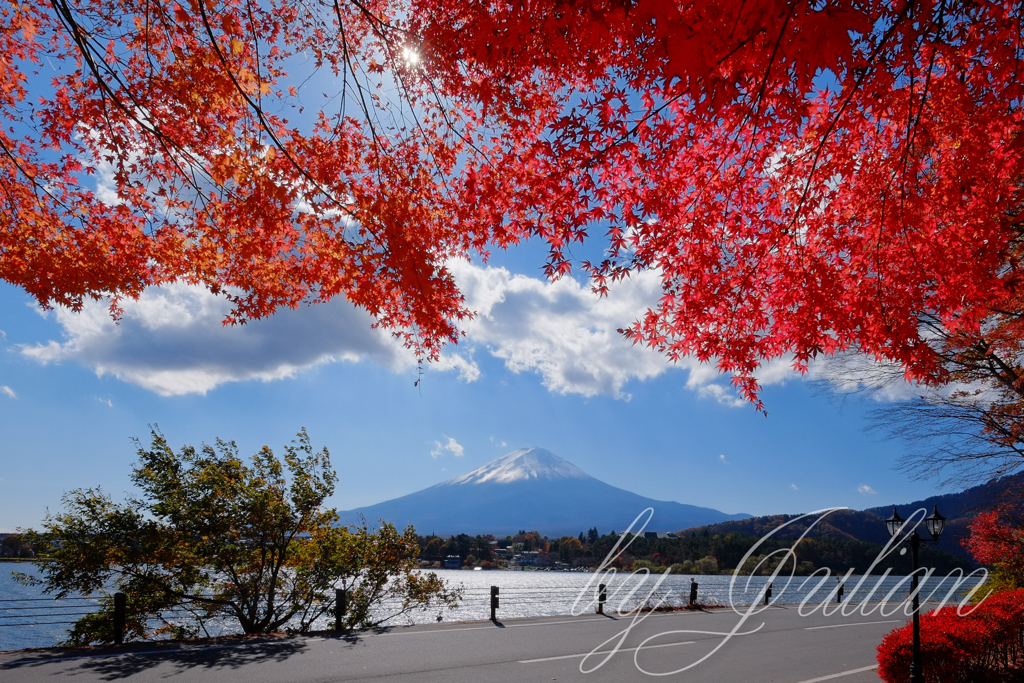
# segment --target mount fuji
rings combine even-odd
[[[653,500],[607,484],[589,475],[568,461],[544,449],[535,447],[514,451],[467,473],[414,493],[377,504],[340,513],[342,521],[353,523],[362,514],[371,524],[380,518],[401,528],[411,523],[420,534],[451,535],[461,533],[507,535],[522,530],[537,530],[549,536],[573,535],[596,526],[601,533],[624,529],[648,506],[655,510],[646,530],[669,531],[751,517],[746,514],[727,514],[714,509],[667,501]]]

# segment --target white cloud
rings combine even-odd
[[[476,381],[481,376],[481,371],[471,357],[468,359],[457,353],[449,351],[443,355],[431,367],[434,369],[443,370],[457,370],[459,380],[468,383]]]
[[[16,393],[9,386],[3,385],[0,388],[0,393],[2,393],[13,399],[17,399]]]
[[[797,488],[796,484],[791,484],[791,488],[795,491],[798,490],[798,486]]]
[[[464,448],[454,438],[443,435],[448,441],[443,444],[438,441],[434,442],[435,446],[430,453],[432,457],[436,459],[438,457],[446,450],[450,452],[457,457],[461,457],[464,453]]]
[[[222,322],[231,304],[197,286],[174,284],[146,290],[138,301],[127,301],[119,325],[111,320],[105,302],[88,302],[79,314],[60,309],[51,313],[63,328],[64,340],[17,347],[23,355],[42,363],[73,361],[163,395],[203,394],[226,382],[285,379],[324,363],[370,361],[399,373],[415,368],[415,357],[385,330],[373,329],[371,316],[340,298],[328,303],[293,310],[285,308],[269,318],[237,326],[224,326]],[[503,268],[481,267],[459,259],[448,266],[477,317],[465,324],[466,335],[458,346],[445,349],[439,361],[427,365],[427,370],[455,371],[462,382],[479,381],[483,372],[474,357],[484,353],[501,360],[511,373],[535,372],[549,391],[583,396],[608,395],[628,401],[627,382],[653,379],[673,369],[688,371],[686,387],[729,408],[749,406],[713,365],[686,358],[673,365],[655,351],[629,342],[618,332],[656,304],[662,292],[659,274],[645,271],[612,286],[608,297],[598,298],[587,286],[567,277],[555,282],[513,274]],[[763,385],[779,383],[796,376],[785,359],[767,363],[759,375]]]
[[[878,493],[869,486],[865,484],[861,484],[857,489],[859,493],[867,495],[874,495]]]
[[[587,396],[608,395],[627,400],[631,397],[623,390],[628,381],[652,379],[674,368],[689,370],[687,387],[726,406],[747,406],[713,365],[686,358],[673,366],[662,354],[629,342],[619,332],[656,304],[662,294],[660,274],[652,271],[639,273],[610,287],[609,296],[600,299],[586,286],[567,276],[555,282],[510,273],[503,268],[477,266],[465,261],[453,261],[448,265],[466,299],[466,306],[478,315],[465,326],[467,346],[481,345],[514,373],[538,372],[545,387],[554,392]],[[765,384],[781,382],[794,374],[787,363],[768,364]]]
[[[808,378],[812,380],[823,380],[829,383],[833,391],[841,394],[864,393],[876,401],[892,402],[909,400],[918,397],[928,389],[905,381],[903,370],[897,363],[878,361],[864,354],[853,352],[846,352],[831,356],[818,358],[809,363]]]
[[[648,379],[664,373],[669,367],[666,360],[654,351],[631,345],[616,331],[638,317],[660,289],[660,280],[655,276],[644,274],[613,289],[609,297],[600,300],[586,287],[569,277],[553,282],[512,274],[501,268],[483,268],[461,261],[450,266],[467,300],[467,306],[479,315],[466,325],[467,342],[484,346],[512,372],[537,372],[548,389],[561,394],[573,393],[588,396],[603,394],[624,398],[623,386],[631,379]]]
[[[111,400],[97,397],[96,399],[98,402],[108,406],[112,408],[113,404]]]
[[[700,384],[693,379],[699,374],[691,371],[690,376],[687,382],[687,387],[698,391],[698,395],[702,398],[710,398],[725,406],[737,408],[748,405],[748,402],[737,395],[722,385],[713,383],[709,384]]]
[[[99,376],[109,374],[165,396],[207,392],[224,382],[283,379],[326,362],[371,360],[398,372],[415,366],[414,356],[385,331],[372,329],[370,316],[343,300],[296,310],[285,309],[266,319],[228,327],[221,323],[230,309],[230,303],[197,286],[174,284],[146,290],[138,300],[123,303],[124,314],[118,324],[113,323],[104,302],[88,302],[79,315],[60,309],[52,313],[63,328],[65,341],[20,346],[20,353],[43,364],[71,360],[93,368]]]
[[[718,456],[720,461],[724,464],[728,464],[728,462],[725,455],[721,454]]]
[[[995,387],[981,382],[965,383],[952,383],[936,387],[932,387],[906,380],[903,368],[900,364],[889,361],[879,361],[865,354],[856,352],[846,352],[837,355],[815,359],[809,366],[808,379],[829,382],[831,390],[839,394],[858,394],[878,402],[899,402],[922,398],[926,400],[943,400],[952,394],[961,392],[982,404],[998,399],[998,392]]]

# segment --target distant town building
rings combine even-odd
[[[518,563],[523,565],[532,566],[536,566],[538,563],[538,551],[523,551],[518,557]]]

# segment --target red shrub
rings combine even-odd
[[[979,563],[993,566],[993,583],[1000,589],[1008,589],[1024,587],[1024,530],[1020,523],[1020,509],[1006,505],[1002,505],[992,510],[978,514],[970,526],[971,535],[962,541],[962,545],[968,549]]]
[[[978,514],[969,526],[972,535],[962,541],[962,545],[968,549],[979,563],[993,565],[1022,557],[1022,541],[1024,541],[1024,531],[1008,523],[1006,518],[1012,511],[1006,506],[1001,506],[991,510]]]
[[[923,612],[920,619],[921,629],[922,668],[927,683],[1005,683],[1024,680],[1024,673],[1018,669],[1024,664],[1024,589],[992,595],[967,616],[957,616],[957,606],[944,608],[938,615]],[[908,680],[912,655],[912,624],[908,624],[889,633],[878,647],[879,676],[888,683],[903,683]]]

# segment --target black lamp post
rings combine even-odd
[[[919,609],[918,580],[917,570],[919,569],[918,558],[919,547],[923,543],[937,543],[943,531],[946,518],[939,513],[934,505],[932,514],[924,519],[925,527],[931,535],[931,539],[922,539],[917,532],[916,525],[911,535],[902,542],[910,542],[913,563],[912,576],[913,613],[913,635],[912,658],[910,677],[910,683],[925,683],[921,665]],[[902,530],[905,520],[900,517],[894,505],[893,515],[885,521],[887,529],[891,537],[896,537]]]

